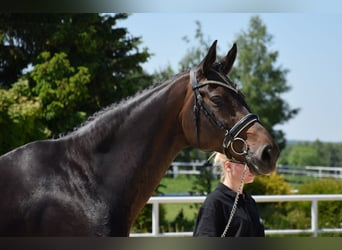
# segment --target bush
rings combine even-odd
[[[146,204],[139,214],[137,218],[132,227],[131,232],[136,233],[145,233],[152,232],[152,204]],[[166,212],[163,204],[159,204],[159,217],[160,225],[166,223],[165,216]]]
[[[162,222],[160,227],[161,227],[160,231],[163,232],[181,232],[192,231],[194,226],[194,220],[186,218],[184,215],[184,211],[182,208],[178,213],[174,220],[169,222],[167,221]]]
[[[142,210],[140,212],[133,225],[132,224],[131,232],[136,233],[145,233],[152,232],[152,213],[153,205],[151,204],[146,204]],[[159,217],[160,225],[166,221],[165,217],[166,213],[165,208],[163,204],[159,204]],[[160,191],[161,188],[165,188],[165,185],[161,184],[160,183],[154,193],[154,195],[160,195],[164,193]]]
[[[274,215],[269,211],[267,211],[265,217],[272,218],[271,223],[265,224],[268,227],[274,229],[279,228],[306,229],[311,227],[311,202],[305,201],[301,202],[292,202],[284,203],[281,212],[276,211]],[[341,228],[342,218],[342,201],[322,201],[318,203],[318,215],[319,213],[318,224],[318,228]],[[338,194],[342,188],[342,183],[340,180],[328,179],[315,179],[317,180],[310,181],[301,185],[298,190],[298,194]],[[337,234],[329,234],[335,236]],[[270,222],[268,218],[268,222]]]
[[[254,181],[253,183],[245,185],[244,190],[249,193],[255,195],[275,195],[288,194],[292,193],[291,191],[291,187],[285,180],[283,175],[279,175],[274,172],[272,174],[265,176],[257,176]]]
[[[272,174],[265,176],[257,176],[253,183],[246,185],[244,188],[245,191],[253,195],[276,195],[291,194],[292,192],[291,186],[286,182],[283,175],[279,175],[274,172]],[[266,229],[274,229],[287,228],[289,224],[286,214],[287,214],[287,203],[277,202],[279,203],[257,203],[260,213],[260,214],[264,221],[264,225]]]
[[[322,201],[318,203],[319,218],[318,222],[320,228],[341,228],[342,224],[342,201]],[[340,194],[342,189],[342,181],[334,179],[318,179],[320,180],[312,181],[302,185],[299,189],[299,193],[304,194]],[[310,215],[310,204],[305,204],[301,203],[300,206],[305,209],[306,213]]]
[[[311,227],[311,202],[302,201],[304,202],[296,202],[262,203],[258,203],[259,210],[261,215],[264,219],[265,229],[284,229],[288,228],[297,229],[305,229]],[[273,175],[257,177],[253,183],[246,186],[245,188],[249,193],[258,195],[267,194],[291,194],[291,187],[284,181],[284,177],[280,175],[272,174]],[[319,217],[318,224],[319,228],[341,228],[342,222],[342,201],[322,201],[318,203],[318,209]],[[316,179],[302,184],[298,190],[298,194],[339,194],[342,189],[342,183],[340,180],[330,179]]]

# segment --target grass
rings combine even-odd
[[[161,181],[161,186],[158,190],[164,194],[168,195],[173,194],[181,194],[188,193],[190,192],[192,188],[192,184],[196,177],[192,175],[180,175],[176,178],[168,177],[164,177]]]
[[[161,182],[158,191],[165,195],[187,194],[191,191],[193,183],[196,177],[192,175],[180,175],[176,178],[168,177],[164,177]],[[184,217],[189,220],[194,219],[195,215],[198,209],[191,208],[191,204],[187,203],[179,203],[175,204],[163,204],[166,213],[164,218],[168,221],[174,221],[180,211],[183,211]]]
[[[197,214],[199,207],[192,206],[188,203],[181,203],[177,204],[164,204],[165,212],[166,210],[165,219],[168,221],[174,221],[182,210],[183,214],[183,215],[185,219],[190,220],[194,220]]]
[[[197,177],[193,175],[180,175],[176,178],[166,176],[162,179],[158,191],[165,195],[180,195],[189,194],[193,187],[193,183]],[[184,218],[188,220],[193,220],[196,216],[200,205],[195,206],[194,204],[184,203],[178,203],[176,204],[163,204],[166,212],[165,219],[168,221],[174,221],[178,214],[183,211]],[[212,185],[213,190],[216,186],[218,181]]]

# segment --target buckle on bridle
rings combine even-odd
[[[235,155],[239,156],[243,156],[248,155],[248,152],[249,148],[247,143],[246,140],[238,136],[242,131],[252,123],[259,120],[257,115],[251,113],[249,114],[248,114],[244,117],[230,129],[230,131],[226,130],[225,137],[223,143],[223,150],[228,159],[231,160],[237,161],[229,152],[229,148]],[[237,142],[241,144],[241,145],[238,150],[236,146]],[[245,162],[238,161],[238,162],[243,163]]]

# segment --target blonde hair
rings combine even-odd
[[[225,178],[226,173],[225,168],[225,163],[228,159],[225,154],[219,153],[217,152],[215,155],[214,161],[213,162],[213,166],[220,169],[220,180],[223,182]]]

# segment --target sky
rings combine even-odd
[[[193,40],[196,27],[196,21],[200,21],[205,38],[213,41],[218,39],[218,53],[222,55],[227,52],[238,34],[248,29],[250,17],[258,15],[266,26],[267,30],[273,37],[269,50],[279,52],[276,65],[290,71],[286,77],[287,83],[292,89],[288,92],[283,94],[282,98],[293,108],[300,108],[300,112],[296,117],[281,125],[277,125],[275,129],[281,129],[285,134],[286,140],[293,140],[310,141],[319,140],[323,142],[342,142],[342,117],[341,113],[342,101],[342,11],[320,11],[317,7],[314,11],[276,12],[261,13],[257,12],[214,12],[208,13],[186,12],[168,12],[134,13],[118,24],[127,28],[131,35],[141,37],[142,43],[141,47],[147,47],[152,56],[143,66],[147,72],[152,73],[156,70],[162,69],[169,65],[178,73],[180,61],[191,45],[184,42],[182,38],[186,36]]]

